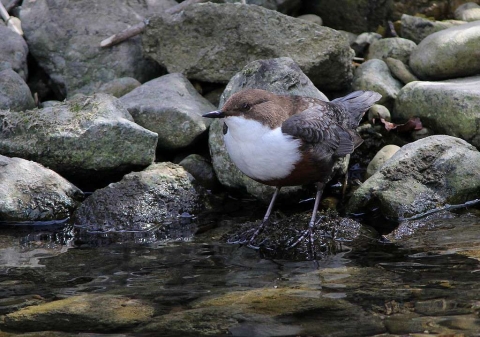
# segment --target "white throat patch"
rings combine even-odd
[[[226,147],[231,159],[240,170],[248,176],[255,179],[267,181],[286,177],[293,171],[295,164],[301,159],[301,154],[299,151],[300,141],[295,139],[289,135],[283,134],[280,127],[273,130],[257,121],[240,117],[234,116],[225,118],[225,122],[228,126],[228,130],[224,137]]]

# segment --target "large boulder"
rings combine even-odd
[[[92,94],[104,83],[120,77],[132,77],[142,82],[155,78],[161,73],[159,67],[153,62],[144,58],[142,53],[140,36],[134,37],[122,43],[110,48],[100,48],[100,42],[112,35],[120,32],[130,26],[136,24],[144,18],[153,14],[162,12],[167,8],[176,4],[175,0],[160,0],[143,2],[122,0],[112,3],[108,1],[82,0],[39,0],[24,2],[20,12],[24,33],[32,55],[53,81],[59,96],[71,96],[76,93]]]
[[[158,134],[158,150],[172,151],[181,149],[194,144],[199,137],[206,132],[212,120],[202,117],[202,114],[215,110],[215,106],[199,94],[190,82],[181,74],[176,73],[166,75],[150,81],[135,89],[119,99],[130,113],[136,123]]]
[[[35,108],[35,103],[31,91],[20,75],[10,68],[0,71],[0,109],[6,110],[21,111]]]
[[[476,75],[480,73],[480,57],[478,57],[478,47],[480,44],[480,20],[462,25],[453,27],[437,32],[426,37],[411,54],[409,64],[413,71],[420,79],[429,80],[435,80],[448,79]]]
[[[0,71],[7,69],[12,69],[20,75],[24,81],[28,76],[27,58],[28,52],[28,47],[24,39],[19,35],[11,30],[1,23],[0,24],[0,36],[2,37],[0,41]]]
[[[266,90],[279,94],[288,95],[297,95],[311,97],[328,101],[325,95],[318,90],[292,59],[288,58],[273,59],[253,61],[245,66],[242,71],[233,76],[222,95],[220,102],[220,108],[224,104],[229,97],[235,93],[244,89],[254,88]],[[243,189],[260,199],[268,200],[273,192],[273,188],[254,181],[242,173],[231,160],[226,150],[223,138],[223,129],[224,121],[216,119],[211,125],[209,133],[209,145],[212,162],[214,169],[221,184],[230,188],[239,189]]]
[[[352,61],[353,53],[345,36],[335,30],[302,20],[286,16],[275,11],[252,5],[203,3],[189,6],[182,12],[171,16],[156,16],[152,18],[143,35],[143,43],[146,54],[168,69],[169,73],[178,72],[183,73],[187,78],[210,82],[219,82],[226,83],[250,61],[287,56],[292,58],[315,84],[322,89],[336,90],[344,88],[348,85],[352,77]]]
[[[428,137],[406,145],[399,150],[374,174],[355,191],[347,206],[347,212],[357,212],[364,208],[379,207],[382,213],[389,218],[409,217],[446,204],[458,204],[477,198],[480,194],[480,153],[473,146],[458,138],[442,135]]]
[[[74,99],[41,109],[29,110],[22,112],[0,110],[0,154],[34,160],[54,170],[69,179],[76,178],[96,178],[116,172],[120,172],[150,165],[154,159],[157,140],[157,134],[145,129],[134,123],[132,117],[115,97],[104,94],[98,94],[89,97],[81,95]]]
[[[181,166],[168,162],[153,164],[141,172],[135,172],[125,175],[123,179],[104,188],[96,190],[77,210],[74,214],[73,219],[75,225],[84,227],[91,231],[100,231],[104,232],[115,231],[163,231],[165,238],[173,238],[166,228],[172,230],[180,228],[169,228],[168,225],[175,227],[175,220],[184,212],[193,212],[199,208],[199,196],[191,182],[191,178]]]
[[[467,78],[434,82],[420,81],[410,83],[401,89],[397,97],[393,114],[393,118],[406,120],[412,116],[420,117],[424,126],[429,128],[438,133],[444,133],[453,136],[462,138],[480,148],[480,76],[475,76]]]
[[[37,221],[56,220],[63,219],[70,216],[73,211],[80,203],[83,198],[83,194],[80,190],[53,171],[37,163],[19,158],[11,158],[0,155],[0,221]]]

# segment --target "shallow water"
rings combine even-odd
[[[478,216],[465,215],[458,217],[437,219],[411,237],[405,236],[397,243],[388,243],[372,240],[355,245],[343,242],[334,253],[325,255],[316,265],[310,261],[290,261],[265,259],[260,252],[244,247],[222,243],[221,237],[225,227],[236,218],[216,219],[217,229],[204,229],[196,236],[189,238],[197,228],[195,221],[183,223],[185,230],[168,235],[185,238],[174,241],[161,241],[158,234],[120,233],[110,235],[87,232],[64,224],[9,226],[3,225],[0,230],[0,315],[8,315],[0,317],[0,336],[31,331],[59,331],[55,335],[68,336],[82,331],[97,334],[157,336],[162,335],[307,336],[358,336],[391,335],[480,336],[480,222]],[[69,326],[44,324],[51,316],[22,317],[26,322],[13,322],[4,318],[24,308],[87,294],[102,295],[118,295],[137,300],[153,308],[148,319],[131,325],[103,326],[98,330],[80,315],[71,315]]]

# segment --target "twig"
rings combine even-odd
[[[100,46],[103,47],[109,47],[117,44],[129,38],[137,35],[141,33],[145,28],[149,21],[145,20],[141,22],[124,30],[121,32],[113,35],[106,39],[102,41],[101,40]]]
[[[1,2],[0,3],[0,15],[7,25],[8,28],[20,35],[23,36],[23,32],[21,28],[21,23],[19,19],[15,17],[11,17],[8,13],[8,12],[5,8]]]
[[[452,205],[446,204],[445,206],[433,209],[430,210],[423,213],[418,214],[408,218],[402,218],[402,217],[397,220],[401,221],[405,221],[416,220],[435,213],[442,211],[448,211],[456,209],[458,209],[475,205],[480,203],[480,199],[476,199],[474,200],[468,201],[462,204]]]

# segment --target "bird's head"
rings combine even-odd
[[[256,120],[262,122],[267,125],[277,124],[273,122],[274,117],[271,112],[281,110],[281,105],[280,103],[281,97],[267,91],[259,89],[246,89],[232,95],[226,102],[220,110],[210,112],[203,115],[203,117],[214,118],[243,117],[243,118]]]

